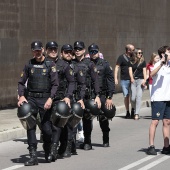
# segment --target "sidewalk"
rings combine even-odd
[[[22,126],[17,116],[17,108],[13,109],[0,110],[0,142],[2,142],[15,139],[18,138],[25,137],[26,135],[26,131]],[[121,113],[125,112],[124,102],[123,98],[123,94],[122,93],[118,93],[113,95],[113,101],[115,105],[117,110],[116,111],[116,115],[117,115]],[[143,94],[142,103],[141,107],[148,107],[149,104],[150,106],[150,99],[149,90],[145,90]]]

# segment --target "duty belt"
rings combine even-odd
[[[28,96],[38,98],[43,98],[50,97],[50,93],[40,93],[28,92]]]
[[[103,91],[98,94],[102,95],[105,95],[106,97],[106,91]]]

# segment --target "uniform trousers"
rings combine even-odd
[[[43,135],[43,139],[44,143],[51,143],[52,131],[51,125],[52,126],[50,119],[51,115],[50,113],[50,110],[44,110],[44,105],[46,102],[48,98],[42,98],[28,97],[27,100],[33,107],[34,108],[37,110],[38,110],[40,116],[41,122],[41,130]],[[34,127],[28,130],[27,131],[28,145],[31,146],[37,146],[36,131],[36,124]],[[38,113],[35,113],[34,116],[36,117]]]

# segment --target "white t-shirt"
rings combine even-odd
[[[155,76],[151,77],[153,78],[151,94],[151,101],[170,101],[170,67],[166,65],[163,65],[160,69]],[[161,61],[157,62],[154,66],[154,69],[153,70],[158,67],[161,63]]]

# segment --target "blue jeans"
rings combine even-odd
[[[122,90],[124,97],[125,97],[129,96],[130,90],[130,80],[122,80],[120,81],[122,89]]]

